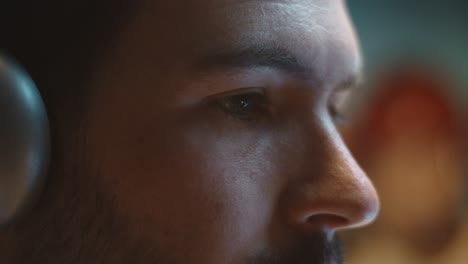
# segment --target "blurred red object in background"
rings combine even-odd
[[[456,107],[449,95],[452,83],[437,68],[418,63],[403,63],[385,70],[372,85],[376,92],[362,112],[345,133],[352,152],[373,181],[380,195],[382,206],[381,215],[373,226],[361,238],[373,242],[366,245],[374,248],[363,251],[367,256],[351,258],[350,263],[418,263],[418,259],[427,264],[428,256],[437,263],[459,263],[448,261],[450,257],[462,252],[454,244],[468,246],[468,232],[463,209],[465,189],[462,155],[462,122]],[[466,239],[466,242],[454,242]],[[376,254],[374,259],[371,254]]]

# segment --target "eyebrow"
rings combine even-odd
[[[270,47],[252,46],[248,48],[226,52],[217,53],[205,57],[197,62],[194,67],[195,71],[199,72],[210,71],[217,71],[225,69],[247,68],[266,67],[279,70],[300,79],[308,80],[313,79],[313,70],[300,63],[297,57],[286,49],[279,47]]]
[[[319,85],[321,83],[317,78],[315,71],[312,66],[307,66],[300,63],[297,56],[284,47],[276,46],[271,47],[265,46],[254,45],[246,48],[216,53],[204,57],[195,64],[193,68],[195,72],[203,74],[210,71],[214,72],[228,69],[244,69],[265,67],[275,69],[284,72],[297,79],[307,81],[311,81]],[[352,89],[361,86],[364,81],[362,69],[360,68],[346,76],[334,90],[337,91]]]

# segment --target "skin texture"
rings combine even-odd
[[[41,201],[29,217],[5,233],[0,243],[8,263],[191,263],[195,264],[228,263],[236,264],[289,263],[341,263],[335,234],[338,230],[365,225],[375,218],[379,206],[375,189],[348,151],[336,129],[332,115],[336,96],[359,76],[361,63],[358,45],[343,3],[337,0],[247,1],[143,1],[136,1],[135,14],[97,63],[84,87],[91,91],[80,127],[63,128],[55,134],[64,154],[53,161],[51,179]]]

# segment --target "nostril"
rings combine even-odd
[[[349,220],[346,218],[341,216],[330,214],[322,214],[320,215],[316,215],[308,218],[307,221],[310,222],[316,222],[326,224],[329,226],[336,226],[347,225],[349,224]]]
[[[307,229],[324,229],[335,230],[349,226],[351,223],[349,219],[345,217],[339,215],[328,213],[322,213],[320,214],[316,214],[310,215],[304,218],[303,221],[303,226]]]

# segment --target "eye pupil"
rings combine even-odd
[[[253,115],[257,114],[262,111],[262,103],[264,99],[262,94],[257,93],[247,93],[249,94],[237,95],[232,96],[221,99],[220,104],[224,111],[233,116],[240,118],[254,118]]]
[[[246,95],[240,95],[236,96],[233,96],[229,98],[225,99],[227,100],[226,105],[227,110],[231,111],[238,114],[245,114],[249,109],[251,105],[252,98],[249,98],[252,96]]]
[[[242,108],[247,108],[249,105],[248,99],[245,99],[245,98],[241,100],[240,104]]]

